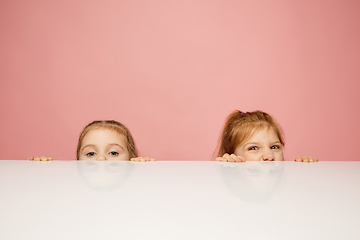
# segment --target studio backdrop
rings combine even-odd
[[[300,155],[316,156],[323,161],[359,161],[360,105],[360,1],[344,0],[269,1],[187,0],[157,0],[53,1],[31,0],[27,1],[3,0],[0,4],[0,159],[26,159],[32,155],[46,155],[58,160],[75,159],[77,139],[84,126],[93,120],[114,119],[126,125],[133,134],[141,155],[163,160],[212,160],[226,116],[236,109],[247,111],[262,110],[272,115],[281,125],[285,134],[285,158],[291,160]]]

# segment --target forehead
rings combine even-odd
[[[271,127],[264,127],[262,128],[261,128],[254,130],[247,140],[247,141],[244,142],[245,145],[247,142],[257,142],[272,141],[270,142],[280,141],[280,140],[277,134],[273,128]]]
[[[82,141],[82,145],[87,144],[106,143],[118,143],[122,145],[126,143],[126,139],[124,135],[117,132],[117,131],[109,129],[103,128],[96,128],[98,129],[93,129],[88,132],[87,132]]]

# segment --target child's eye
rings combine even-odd
[[[86,154],[86,156],[91,157],[96,155],[95,152],[90,152]]]
[[[118,156],[120,154],[118,153],[119,152],[113,151],[109,153],[109,155],[114,156]]]
[[[271,146],[270,149],[280,149],[280,146],[278,145],[273,145],[275,146]]]
[[[251,146],[253,147],[249,147],[248,150],[258,150],[258,147],[256,146]]]

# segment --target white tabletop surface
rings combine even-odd
[[[323,239],[360,239],[360,162],[329,162],[307,163],[285,162],[254,162],[221,164],[217,162],[199,162],[163,161],[140,163],[124,162],[68,161],[37,162],[31,161],[13,161],[1,160],[0,165],[0,239],[157,239]]]

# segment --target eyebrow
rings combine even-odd
[[[249,145],[255,145],[260,143],[258,142],[247,142],[249,143],[245,143],[244,146]],[[279,141],[275,141],[275,142],[270,143],[272,144],[281,144],[281,142]]]
[[[256,142],[250,142],[246,143],[243,145],[244,147],[248,145],[257,145],[260,143]]]
[[[88,144],[81,148],[81,150],[82,152],[85,148],[90,147],[94,147],[96,146],[92,144]]]
[[[124,149],[123,146],[119,145],[121,144],[116,143],[112,143],[107,145],[114,146],[118,146],[123,149]]]
[[[82,148],[81,149],[82,152],[85,148],[90,147],[94,147],[97,145],[92,144],[88,144],[86,145]],[[111,143],[107,145],[114,146],[119,146],[121,149],[125,150],[124,149],[120,144],[116,143]]]

